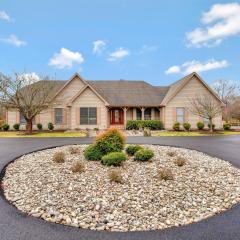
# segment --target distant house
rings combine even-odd
[[[165,128],[168,129],[172,128],[173,123],[177,121],[181,123],[186,122],[191,123],[192,128],[196,128],[196,122],[205,120],[191,114],[187,108],[190,98],[199,95],[206,95],[213,96],[218,104],[221,105],[221,101],[215,93],[201,78],[197,73],[193,73],[168,86],[153,86],[144,81],[131,81],[125,80],[103,81],[88,81],[83,79],[80,75],[76,74],[68,81],[54,81],[56,87],[52,94],[54,106],[35,117],[34,124],[35,129],[37,123],[42,123],[45,130],[49,121],[55,125],[55,129],[92,129],[94,128],[105,129],[111,126],[116,126],[122,129],[125,127],[128,120],[149,120],[151,119],[163,121]],[[6,120],[11,127],[16,123],[20,123],[24,126],[25,120],[16,109],[8,109],[6,115]],[[217,128],[222,128],[222,116],[219,116],[213,120]]]

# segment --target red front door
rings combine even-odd
[[[111,113],[110,111],[111,116],[110,123],[113,124],[123,124],[124,122],[124,118],[123,120],[124,115],[123,114],[123,110],[121,109],[111,109]]]

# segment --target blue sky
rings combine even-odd
[[[186,0],[165,1],[153,0],[144,1],[134,0],[129,1],[125,0],[67,0],[36,1],[26,0],[17,1],[9,0],[0,0],[0,69],[3,73],[10,74],[14,71],[21,72],[35,73],[39,75],[48,75],[57,79],[69,79],[75,72],[79,72],[85,79],[100,80],[116,79],[145,80],[154,85],[167,85],[179,79],[192,70],[197,70],[204,79],[209,83],[219,79],[227,79],[240,82],[240,1]]]

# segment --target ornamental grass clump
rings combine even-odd
[[[174,161],[175,164],[180,167],[185,165],[186,163],[186,159],[182,157],[177,157]]]
[[[96,144],[92,144],[88,146],[84,151],[84,156],[87,160],[94,161],[100,161],[103,155],[102,153]]]
[[[96,138],[96,143],[95,143],[97,147],[101,152],[104,156],[105,155],[112,152],[120,152],[124,149],[125,141],[125,137],[121,131],[119,129],[115,128],[111,128],[109,129],[103,133],[98,135]]]
[[[77,162],[71,167],[71,171],[74,173],[80,173],[84,172],[85,168],[85,165],[81,162],[79,161]]]
[[[166,168],[161,168],[163,169],[158,169],[157,173],[157,177],[158,179],[167,181],[168,180],[172,180],[174,179],[173,174],[171,170]]]
[[[55,153],[54,153],[53,157],[53,161],[57,163],[61,163],[65,162],[65,153],[60,151]]]
[[[126,149],[126,153],[130,156],[132,156],[138,151],[142,149],[143,149],[143,147],[139,145],[129,145]]]
[[[176,156],[176,152],[174,151],[171,151],[167,152],[167,154],[169,157],[173,157]]]
[[[150,149],[145,149],[147,148],[143,149],[142,149],[136,152],[134,156],[134,160],[139,161],[147,161],[151,159],[154,155],[154,152]]]
[[[80,153],[80,149],[77,147],[72,146],[68,148],[70,149],[69,150],[70,154],[76,154]]]
[[[120,171],[118,170],[113,169],[115,170],[110,170],[108,174],[110,182],[123,183],[123,178]]]
[[[103,165],[110,166],[119,166],[123,163],[122,162],[126,160],[126,155],[122,152],[112,152],[102,157],[102,161],[101,161]]]

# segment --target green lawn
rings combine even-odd
[[[180,136],[178,137],[187,136],[213,136],[230,135],[240,135],[240,132],[234,131],[217,131],[213,133],[212,134],[206,131],[193,131],[189,132],[179,131],[154,131],[153,133],[152,131],[152,136],[160,137],[163,136]]]
[[[23,132],[13,131],[9,131],[7,132],[0,132],[0,138],[26,138],[37,137],[41,138],[50,137],[83,137],[87,136],[83,133],[81,132],[46,132],[35,132],[31,135],[27,135]]]

